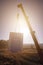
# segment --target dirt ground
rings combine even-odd
[[[20,52],[15,53],[7,51],[6,51],[2,53],[0,53],[0,65],[41,65],[39,56],[38,55],[36,51],[36,53],[32,52],[34,53],[30,52],[30,50],[25,50],[27,49],[24,50]]]

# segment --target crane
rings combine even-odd
[[[43,58],[42,57],[43,55],[40,48],[38,41],[34,33],[30,23],[26,14],[24,9],[22,5],[22,3],[20,3],[19,5],[18,3],[18,8],[21,8],[23,14],[25,18],[27,25],[29,29],[34,42],[37,50],[38,54],[40,58],[40,63],[43,64]]]

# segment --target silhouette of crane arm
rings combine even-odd
[[[25,12],[21,3],[19,5],[18,3],[18,8],[21,8],[22,11],[24,16],[29,29],[34,42],[37,50],[40,57],[40,62],[43,63],[42,55],[40,47],[37,39],[34,33],[29,21],[28,20],[28,19]]]

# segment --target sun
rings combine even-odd
[[[23,33],[23,37],[24,41],[28,39],[27,38],[30,32],[29,32],[25,19],[23,16],[19,16],[19,19],[17,21],[17,32]]]
[[[18,26],[17,24],[18,31],[24,34],[25,35],[27,35],[29,32],[25,19],[23,16],[19,16],[19,19],[17,20],[18,22],[17,21]]]

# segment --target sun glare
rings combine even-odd
[[[26,39],[27,37],[30,33],[29,31],[25,20],[24,17],[22,17],[20,16],[17,22],[17,32],[23,33],[23,39],[26,40],[28,39]]]
[[[21,15],[18,20],[18,24],[19,32],[20,32],[26,35],[29,33],[28,26],[27,28],[26,22],[24,18],[25,17],[21,17]]]

